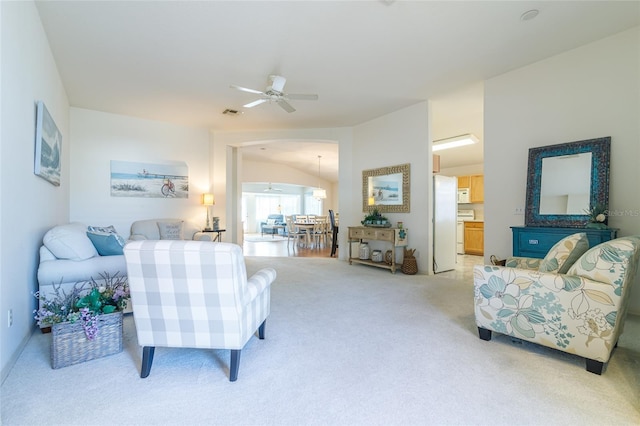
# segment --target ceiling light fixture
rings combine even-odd
[[[322,189],[320,186],[320,161],[321,157],[322,156],[318,155],[318,188],[313,190],[313,197],[319,200],[321,199],[325,199],[326,197],[326,190]]]
[[[465,134],[457,136],[433,141],[432,151],[436,152],[441,150],[459,147],[474,144],[479,142],[479,139],[475,135],[471,134]]]

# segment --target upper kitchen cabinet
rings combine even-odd
[[[471,175],[470,178],[470,199],[471,203],[484,203],[484,175]]]
[[[484,203],[484,175],[471,175],[469,176],[458,176],[458,188],[468,188],[470,191],[470,203]]]

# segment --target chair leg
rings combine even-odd
[[[338,230],[334,229],[332,235],[332,246],[330,256],[332,257],[335,255],[337,246],[337,231]]]
[[[599,375],[601,375],[603,370],[604,364],[603,362],[598,361],[586,358],[586,370],[589,372]]]
[[[230,376],[229,380],[232,382],[236,381],[237,379],[239,367],[240,358],[241,350],[231,350],[230,371]]]
[[[152,365],[154,355],[155,347],[145,346],[143,349],[143,356],[140,377],[145,379],[150,374],[150,370]]]
[[[483,340],[487,341],[491,340],[491,334],[492,334],[491,330],[486,329],[481,327],[478,327],[479,338]]]
[[[258,329],[258,335],[259,339],[264,339],[265,337],[265,333],[266,319],[265,319]]]

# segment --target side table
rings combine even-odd
[[[213,238],[212,242],[218,241],[216,242],[221,242],[221,233],[225,232],[227,230],[225,229],[219,229],[217,230],[203,230],[200,232],[205,233],[216,233],[217,235]]]

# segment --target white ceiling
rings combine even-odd
[[[437,100],[432,124],[434,139],[453,135],[436,135],[450,125],[446,110],[455,111],[453,128],[466,128],[463,110],[482,114],[482,100],[474,89],[448,99],[448,95],[466,87],[477,88],[478,82],[640,24],[640,1],[458,1],[334,1],[298,2],[270,1],[246,2],[122,1],[78,2],[38,1],[37,6],[71,105],[77,107],[218,130],[242,130],[339,127],[356,125],[427,99]],[[264,91],[270,73],[287,77],[285,93],[318,93],[319,101],[290,101],[297,111],[289,114],[275,104],[263,104],[251,109],[241,107],[257,96],[229,88],[233,84]],[[324,146],[314,146],[301,157],[292,159],[291,144],[262,150],[255,146],[248,155],[275,155],[274,161],[290,161],[306,169],[317,170],[317,155]],[[520,15],[531,8],[541,11],[536,19],[521,22]],[[333,145],[333,153],[325,152],[327,171],[332,157],[337,158],[337,147]],[[221,114],[226,108],[242,111],[237,117]],[[442,167],[458,165],[443,153]]]

